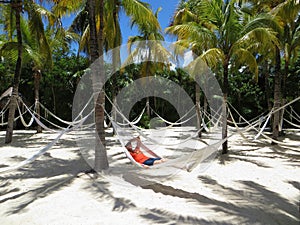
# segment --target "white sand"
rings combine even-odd
[[[190,173],[183,171],[170,178],[161,180],[148,186],[141,187],[117,174],[102,175],[98,179],[94,179],[92,174],[82,173],[89,168],[81,156],[75,141],[77,137],[72,133],[64,135],[60,141],[42,156],[32,163],[19,170],[0,175],[0,225],[20,224],[24,225],[45,224],[73,224],[105,224],[208,224],[266,224],[299,225],[300,185],[300,131],[294,131],[286,134],[281,140],[298,145],[298,147],[273,146],[263,139],[248,142],[237,135],[230,139],[230,153],[225,156],[218,156],[205,171],[196,168]],[[48,132],[37,134],[33,131],[15,131],[13,143],[8,145],[4,145],[5,131],[0,131],[0,168],[17,164],[31,155],[55,138],[57,134],[52,134]],[[132,167],[124,157],[119,144],[114,137],[108,137],[110,159],[118,161],[111,163],[111,170],[117,172],[119,166]],[[248,133],[250,138],[256,135]]]

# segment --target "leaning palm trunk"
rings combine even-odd
[[[226,139],[228,131],[227,130],[227,104],[228,86],[228,71],[229,59],[230,58],[226,57],[224,62],[223,69],[223,96],[222,113],[222,139]],[[227,154],[228,152],[228,141],[225,141],[222,145],[222,154]]]
[[[108,161],[105,146],[104,118],[104,106],[105,96],[103,90],[99,90],[99,86],[104,79],[104,64],[102,54],[103,56],[103,0],[99,0],[100,20],[100,26],[99,37],[97,38],[96,24],[95,17],[95,13],[96,5],[95,0],[87,0],[89,14],[90,36],[90,52],[91,62],[100,62],[96,66],[96,70],[93,75],[93,83],[94,93],[100,94],[94,98],[95,106],[95,122],[96,126],[95,141],[95,161],[94,170],[97,171],[103,170],[108,168]],[[99,58],[100,55],[99,61],[95,61]]]
[[[277,110],[277,111],[274,113],[272,129],[273,129],[272,134],[272,138],[276,140],[278,140],[277,139],[279,135],[279,130],[280,114],[280,110],[279,112],[277,109],[280,107],[281,103],[281,83],[280,64],[280,53],[278,48],[277,47],[276,56],[276,65],[274,81],[274,106],[273,110],[276,110]]]
[[[201,137],[201,128],[202,118],[200,110],[200,87],[198,83],[195,84],[196,94],[196,105],[197,121],[197,126],[199,130],[198,135],[198,137]]]
[[[39,90],[40,84],[41,72],[39,70],[35,70],[37,71],[34,71],[34,87],[35,103],[35,110],[37,119],[40,120],[40,112],[39,95]],[[41,133],[42,131],[42,129],[40,125],[38,123],[37,128],[37,133]]]
[[[286,96],[286,82],[289,70],[289,61],[287,60],[285,60],[284,71],[284,73],[282,77],[282,95],[281,105],[285,105],[287,103]],[[283,128],[284,114],[285,108],[284,108],[280,110],[280,119],[279,134],[282,135],[283,133]]]
[[[272,107],[270,99],[270,93],[269,76],[269,71],[268,64],[267,62],[263,64],[264,77],[265,87],[265,96],[268,110],[270,111],[272,108]]]
[[[13,131],[15,112],[17,104],[18,92],[19,85],[21,73],[22,57],[22,51],[23,53],[22,46],[22,37],[20,23],[20,14],[22,10],[22,1],[20,0],[16,0],[18,1],[12,1],[12,6],[15,11],[16,23],[17,38],[18,46],[18,56],[16,64],[14,76],[13,85],[12,95],[10,101],[9,110],[8,123],[6,132],[5,143],[11,143],[13,134]]]

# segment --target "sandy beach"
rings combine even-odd
[[[286,131],[286,133],[280,140],[294,146],[276,145],[271,145],[269,140],[261,138],[255,141],[250,140],[256,134],[248,132],[249,142],[237,134],[231,137],[229,141],[229,154],[223,156],[219,154],[209,164],[207,168],[197,168],[191,172],[181,171],[166,179],[159,179],[149,184],[141,186],[120,172],[118,168],[134,168],[122,152],[122,148],[115,136],[108,134],[107,143],[110,162],[110,172],[103,173],[96,177],[92,174],[84,172],[90,168],[84,159],[76,143],[77,136],[71,132],[64,135],[51,149],[31,163],[15,171],[0,174],[0,225],[7,225],[20,224],[24,225],[57,224],[87,225],[102,224],[192,224],[220,224],[224,225],[239,224],[300,225],[300,130]],[[4,145],[5,132],[0,130],[0,169],[15,165],[29,157],[56,137],[56,133],[46,132],[38,134],[33,130],[15,130],[12,144]]]

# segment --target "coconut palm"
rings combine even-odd
[[[285,88],[286,84],[286,80],[288,76],[289,71],[289,67],[291,63],[296,60],[299,53],[300,43],[300,2],[295,0],[287,0],[289,1],[284,1],[280,4],[276,5],[270,12],[275,17],[282,28],[282,34],[278,35],[280,42],[280,49],[277,50],[276,72],[274,86],[274,109],[280,108],[281,104],[286,104],[286,92]],[[273,128],[272,138],[278,139],[279,132],[281,129],[280,117],[283,117],[283,108],[282,112],[278,111],[274,113]],[[281,62],[284,62],[284,67],[285,68],[281,69]],[[280,52],[281,52],[283,56],[283,60],[281,61]],[[280,101],[282,96],[282,102]]]
[[[252,10],[252,13],[259,13],[261,12],[268,13],[274,17],[274,22],[276,22],[276,26],[269,26],[277,32],[277,36],[280,44],[273,50],[267,49],[263,57],[265,60],[273,62],[274,66],[274,103],[273,105],[274,111],[286,102],[285,85],[290,64],[297,58],[299,46],[299,25],[300,21],[299,16],[300,5],[299,1],[291,0],[286,1],[282,0],[276,1],[252,1],[254,10]],[[272,138],[276,140],[277,139],[282,128],[283,110],[279,111],[275,111],[272,122]],[[282,61],[284,66],[282,67]]]
[[[102,55],[104,47],[107,50],[115,48],[121,45],[121,35],[118,17],[120,10],[123,10],[125,13],[139,24],[146,22],[150,22],[154,26],[158,26],[158,21],[153,15],[147,4],[137,0],[130,0],[99,1],[94,2],[87,1],[86,7],[82,7],[82,10],[75,19],[70,29],[80,33],[81,37],[79,45],[79,51],[85,50],[90,56],[91,61],[94,61],[97,55],[95,49],[96,47],[98,50],[98,57]],[[102,125],[97,125],[101,142],[105,143],[105,135],[103,126],[104,118],[104,112],[95,117],[100,119],[101,116]],[[113,63],[117,68],[120,61],[120,56],[114,50]],[[67,0],[57,1],[57,5],[66,4]],[[100,167],[104,168],[107,167],[107,163],[103,162]],[[104,104],[104,96],[100,95],[100,100],[101,98]],[[93,10],[89,7],[93,4]],[[88,15],[94,12],[94,16]],[[105,8],[103,12],[102,3]],[[100,162],[97,158],[96,163]],[[72,4],[73,0],[69,2]],[[96,125],[98,122],[96,118]],[[96,159],[98,156],[96,152]],[[92,23],[93,29],[91,26]],[[101,158],[105,158],[105,156]]]
[[[42,71],[46,68],[52,68],[52,51],[59,46],[59,47],[64,48],[67,44],[67,37],[75,38],[74,35],[63,31],[62,27],[56,27],[55,33],[50,25],[55,25],[59,20],[55,15],[50,12],[39,5],[31,1],[26,1],[23,8],[28,14],[26,19],[21,19],[21,30],[23,38],[23,60],[24,64],[31,64],[33,73],[34,81],[34,94],[36,106],[36,112],[38,120],[40,116],[39,97],[39,88]],[[14,55],[16,55],[17,50],[17,46],[15,42],[8,42],[2,46],[1,51],[2,55],[6,55],[14,60]],[[45,30],[43,22],[42,17],[47,18],[50,23],[47,29]],[[37,132],[42,132],[41,128],[38,124],[37,128]]]
[[[129,54],[129,56],[125,62],[126,65],[128,62],[133,63],[136,58],[142,62],[142,67],[140,73],[142,77],[152,76],[155,75],[155,71],[162,70],[169,67],[169,62],[171,55],[167,49],[166,50],[162,44],[164,40],[160,26],[157,27],[152,24],[148,22],[144,22],[143,24],[139,24],[137,20],[133,20],[131,25],[137,24],[140,35],[134,36],[129,37],[127,42]],[[147,97],[147,113],[150,117],[150,110],[149,97]],[[158,18],[158,14],[161,9],[160,7],[155,13],[155,17]]]
[[[178,36],[179,40],[188,41],[192,47],[199,47],[200,59],[205,61],[207,65],[214,69],[221,65],[222,77],[222,86],[224,98],[222,135],[223,139],[227,137],[227,128],[226,105],[228,93],[228,82],[229,70],[235,67],[235,69],[245,66],[253,73],[254,77],[258,77],[258,68],[255,56],[253,52],[258,51],[257,46],[261,46],[261,43],[277,44],[277,40],[274,32],[268,28],[261,27],[261,21],[269,18],[260,16],[251,20],[241,20],[242,11],[237,6],[234,1],[212,0],[201,0],[197,5],[190,14],[197,20],[191,22],[170,26],[167,31]],[[223,144],[222,154],[228,153],[228,144],[226,140]]]
[[[15,67],[15,71],[13,81],[13,85],[12,95],[10,99],[9,108],[8,123],[6,132],[5,143],[9,143],[12,141],[14,120],[16,107],[17,105],[18,91],[20,80],[21,73],[22,59],[23,48],[22,43],[21,22],[21,15],[23,6],[23,2],[20,0],[13,0],[6,6],[8,6],[7,11],[11,11],[12,17],[13,18],[14,18],[15,23],[13,27],[13,23],[10,19],[9,23],[11,26],[9,27],[8,36],[12,41],[13,37],[13,28],[15,28],[17,40],[17,44],[18,54]]]
[[[104,62],[103,57],[98,57],[103,55],[103,30],[104,26],[103,19],[103,10],[104,4],[103,0],[97,1],[97,5],[95,0],[87,0],[86,4],[88,12],[89,30],[89,48],[90,58],[92,63],[98,63],[96,71],[93,71],[93,83],[96,84],[100,82],[104,83]],[[104,121],[104,109],[105,95],[102,88],[100,91],[99,88],[93,85],[94,92],[99,94],[97,97],[96,95],[94,100],[95,104],[95,114],[96,134],[95,157],[95,164],[93,170],[96,171],[103,170],[108,168],[108,162],[107,155],[105,149],[105,144]],[[100,27],[98,32],[96,26],[96,12],[97,8],[99,13]],[[96,60],[99,58],[98,62]]]

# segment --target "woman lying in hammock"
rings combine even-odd
[[[138,137],[131,140],[125,145],[126,148],[129,152],[135,161],[141,164],[144,168],[148,168],[153,165],[161,163],[167,161],[163,158],[157,157],[149,157],[143,154],[143,153],[141,150],[141,145],[143,145],[141,142],[139,135]],[[132,142],[136,142],[135,141],[137,142],[135,149],[132,148]]]

